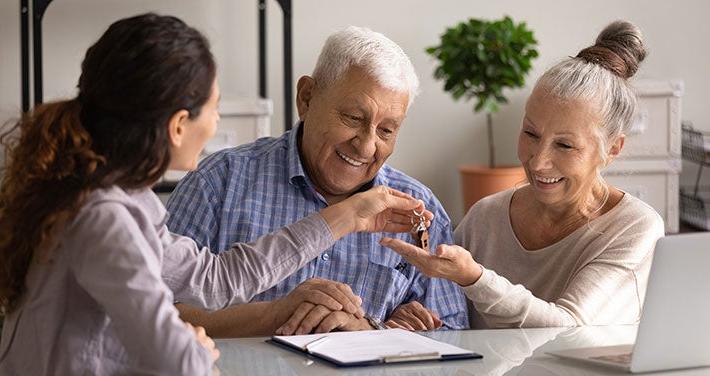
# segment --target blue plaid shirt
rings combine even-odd
[[[207,246],[214,252],[227,249],[233,242],[249,242],[302,218],[327,206],[327,202],[313,187],[301,164],[298,149],[299,126],[277,138],[262,138],[253,143],[221,151],[206,158],[195,171],[191,172],[180,182],[168,201],[167,206],[170,216],[167,223],[171,231],[191,237],[201,246]],[[385,321],[399,305],[415,300],[437,313],[447,327],[453,329],[468,328],[467,309],[464,297],[459,287],[447,280],[426,277],[394,252],[381,246],[378,242],[383,234],[355,233],[342,238],[332,247],[274,287],[256,296],[252,301],[270,301],[286,295],[305,280],[315,277],[347,283],[363,300],[363,310],[372,317]],[[362,189],[377,185],[385,185],[410,194],[424,201],[426,206],[436,216],[429,230],[431,249],[442,243],[452,244],[450,220],[440,203],[429,189],[417,181],[388,165],[383,165],[373,182]],[[387,234],[411,242],[410,234]]]

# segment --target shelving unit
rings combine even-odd
[[[273,104],[267,93],[267,7],[266,0],[256,0],[258,15],[258,47],[259,85],[257,98],[241,98],[229,100],[223,100],[220,106],[221,124],[215,139],[210,142],[203,153],[205,155],[224,148],[252,141],[257,138],[271,135],[269,120],[273,112]],[[21,91],[22,107],[23,112],[28,112],[33,104],[38,105],[43,102],[43,73],[42,24],[44,16],[52,0],[19,0],[20,6]],[[292,25],[292,0],[275,0],[283,14],[283,63],[284,85],[284,130],[290,130],[293,122],[293,98]],[[175,187],[178,181],[184,174],[170,172],[152,189],[160,194],[169,194]],[[250,124],[251,120],[251,127],[244,128],[244,124]],[[31,102],[31,94],[35,95]]]
[[[639,97],[639,108],[631,127],[627,130],[624,147],[621,155],[602,172],[608,182],[618,188],[642,200],[655,209],[664,220],[666,233],[679,233],[679,176],[682,167],[681,154],[681,134],[682,98],[684,91],[683,82],[678,80],[657,80],[646,79],[633,82]]]
[[[201,154],[200,159],[220,150],[251,142],[259,138],[271,136],[271,130],[270,119],[273,113],[273,105],[270,99],[241,98],[230,100],[222,100],[219,109],[221,119],[215,136],[209,140]],[[160,182],[153,187],[154,191],[166,199],[168,194],[172,192],[178,182],[187,173],[178,171],[168,171]]]
[[[30,98],[34,93],[34,105],[42,104],[43,100],[43,38],[42,25],[44,16],[49,6],[53,0],[19,0],[21,69],[21,95],[23,112],[29,111],[31,107]],[[293,110],[292,104],[293,90],[292,12],[293,12],[292,0],[275,0],[279,6],[283,16],[283,63],[284,85],[284,130],[290,130],[292,126]],[[259,86],[258,93],[260,98],[267,99],[267,13],[266,0],[257,0],[258,22],[258,46]]]
[[[704,168],[710,166],[710,132],[704,132],[694,129],[690,123],[684,122],[682,128],[682,159],[699,164],[694,187],[681,187],[680,192],[681,220],[691,226],[705,230],[710,230],[710,187],[700,185]]]

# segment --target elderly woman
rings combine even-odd
[[[600,175],[600,171],[619,155],[624,144],[624,132],[631,123],[637,100],[628,79],[633,76],[645,55],[640,30],[629,22],[617,21],[604,28],[594,45],[552,67],[540,78],[527,102],[518,144],[518,156],[524,167],[529,184],[484,198],[472,207],[455,232],[456,245],[439,246],[434,255],[398,240],[386,238],[381,242],[399,253],[425,274],[452,280],[460,284],[475,309],[472,313],[472,328],[499,327],[544,327],[635,323],[639,319],[653,248],[657,239],[663,236],[663,222],[659,215],[644,202],[610,185]]]

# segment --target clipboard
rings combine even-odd
[[[400,329],[390,329],[350,332],[340,332],[294,336],[273,336],[267,342],[288,350],[302,354],[308,357],[323,360],[339,367],[357,367],[375,365],[405,363],[425,361],[444,361],[466,359],[481,359],[483,356],[475,352],[432,339],[413,332]]]

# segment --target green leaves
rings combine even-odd
[[[441,36],[439,45],[426,48],[426,52],[437,59],[439,63],[434,72],[434,77],[444,81],[444,90],[450,93],[457,100],[464,97],[468,100],[475,98],[477,103],[474,108],[475,112],[483,111],[489,113],[497,112],[500,104],[507,103],[507,99],[503,94],[503,89],[521,87],[525,86],[525,77],[532,67],[532,60],[538,56],[537,45],[533,32],[528,29],[525,21],[517,24],[508,16],[496,21],[481,20],[472,18],[447,29]]]

